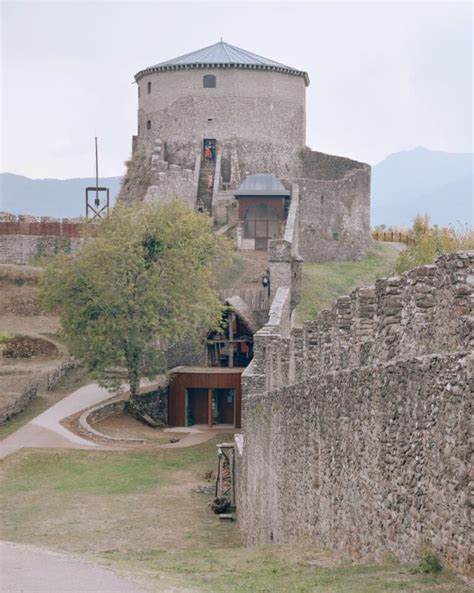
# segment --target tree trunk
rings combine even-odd
[[[130,389],[130,400],[129,402],[131,410],[138,411],[139,405],[138,401],[140,392],[140,378],[138,372],[134,369],[129,369],[128,374]]]

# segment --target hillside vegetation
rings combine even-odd
[[[466,226],[461,230],[451,227],[445,227],[431,226],[429,217],[418,215],[414,218],[410,235],[414,238],[415,244],[401,254],[397,262],[396,269],[397,273],[401,273],[414,267],[422,265],[433,264],[440,255],[456,251],[468,251],[474,249],[474,227]]]
[[[304,264],[303,271],[303,287],[302,300],[298,307],[298,317],[301,322],[315,318],[320,311],[331,307],[333,302],[340,296],[348,294],[356,287],[373,284],[377,278],[385,277],[393,275],[398,257],[400,253],[398,249],[389,244],[375,243],[371,253],[355,261],[311,263]]]

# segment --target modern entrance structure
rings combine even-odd
[[[370,166],[356,161],[313,151],[306,146],[306,89],[310,82],[307,72],[220,41],[215,44],[140,70],[135,76],[138,89],[138,130],[133,139],[133,162],[140,161],[137,167],[131,166],[122,186],[118,202],[131,203],[136,200],[164,202],[179,199],[193,208],[208,211],[216,221],[233,226],[243,221],[245,225],[242,247],[263,248],[278,234],[276,221],[282,221],[282,210],[277,198],[291,199],[296,191],[299,195],[298,229],[300,255],[307,261],[352,259],[365,254],[370,245]],[[272,185],[263,188],[267,195],[245,194],[255,188],[254,182],[269,180],[272,175]],[[147,184],[133,180],[134,172],[143,165],[147,171]],[[253,199],[253,204],[246,208],[247,218],[240,216],[249,199]],[[268,190],[286,192],[279,196],[268,194]],[[206,147],[211,148],[212,158],[206,157]]]
[[[245,368],[181,367],[177,367],[170,372],[170,383],[168,393],[168,422],[170,426],[182,427],[187,426],[206,426],[210,427],[223,425],[237,428],[241,428],[241,375]]]

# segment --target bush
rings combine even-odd
[[[12,339],[12,335],[7,332],[3,331],[0,331],[0,350],[2,350],[7,343]]]
[[[436,226],[430,227],[429,218],[427,215],[418,215],[414,218],[411,233],[414,239],[415,244],[400,254],[396,267],[396,272],[401,273],[414,267],[422,265],[432,264],[440,255],[460,250],[469,250],[474,249],[474,229],[468,226],[461,230],[457,230],[453,227],[440,227]]]
[[[441,571],[442,567],[440,562],[436,555],[431,552],[427,552],[422,556],[419,567],[422,572],[427,573],[437,573]]]

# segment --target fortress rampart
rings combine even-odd
[[[331,311],[323,311],[317,319],[291,330],[288,287],[280,287],[272,304],[269,323],[254,336],[254,359],[243,375],[243,435],[238,460],[239,518],[243,540],[248,544],[298,542],[319,543],[365,558],[391,553],[404,562],[415,560],[422,546],[428,545],[456,570],[467,571],[472,567],[470,540],[470,491],[472,394],[474,390],[474,253],[459,253],[442,256],[435,265],[417,268],[399,278],[380,279],[375,287],[361,288],[337,300]]]
[[[95,234],[94,225],[70,219],[57,219],[49,217],[36,217],[28,215],[14,215],[3,213],[0,216],[0,264],[27,264],[35,257],[52,254],[61,251],[75,251],[82,246],[87,237]]]

